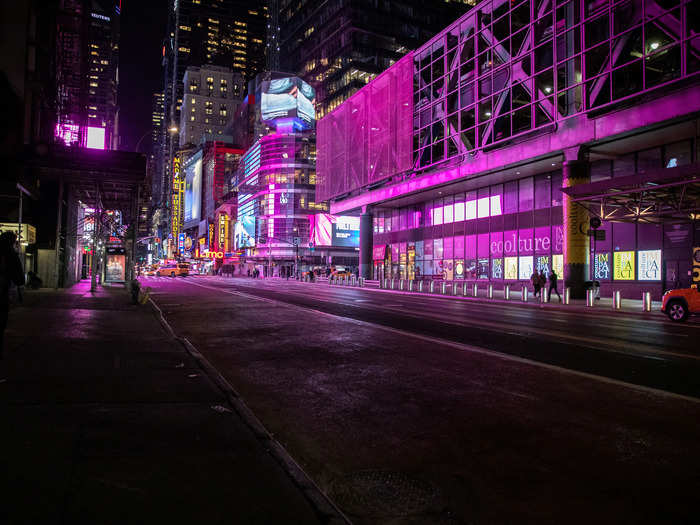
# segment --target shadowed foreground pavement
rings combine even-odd
[[[149,306],[131,306],[123,288],[102,289],[93,296],[85,282],[68,291],[29,291],[24,305],[11,311],[5,362],[0,367],[0,412],[2,416],[0,436],[0,524],[33,523],[318,523],[324,521],[281,467],[241,419],[228,406],[224,397],[177,341],[170,339]]]

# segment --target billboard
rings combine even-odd
[[[318,246],[359,247],[359,239],[360,221],[359,217],[347,216],[337,216],[325,213],[318,214],[309,216],[310,226],[310,237],[308,241]]]
[[[194,159],[188,163],[185,169],[185,201],[184,220],[186,223],[192,221],[197,221],[201,220],[201,202],[202,180],[202,159],[201,152],[196,155]]]
[[[647,250],[638,252],[638,280],[655,281],[661,280],[661,250]]]
[[[622,251],[620,252],[614,252],[614,280],[635,280],[635,251]]]
[[[315,89],[298,77],[286,77],[262,82],[261,88],[261,112],[263,121],[272,122],[288,119],[295,121],[302,129],[314,128],[315,118]]]
[[[234,249],[240,249],[255,246],[255,215],[241,215],[237,220],[234,227]]]

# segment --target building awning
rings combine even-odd
[[[700,219],[700,164],[694,163],[674,168],[655,169],[631,175],[563,188],[563,192],[587,209],[593,215],[605,221],[614,222],[674,223],[687,222]]]
[[[383,245],[374,245],[373,248],[373,260],[384,260],[386,251],[386,245],[382,244]]]

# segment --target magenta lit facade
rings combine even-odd
[[[618,213],[603,222],[606,240],[576,250],[566,220],[577,205],[562,192],[563,187],[697,164],[700,99],[700,13],[697,3],[685,0],[667,1],[492,0],[482,2],[410,55],[410,77],[404,77],[408,57],[383,74],[395,83],[389,102],[394,108],[378,114],[400,115],[401,125],[378,127],[387,136],[377,142],[371,133],[378,115],[368,109],[379,77],[319,122],[318,199],[330,199],[330,213],[371,215],[372,236],[360,236],[372,247],[365,259],[373,277],[464,279],[525,283],[534,269],[555,270],[560,278],[575,266],[588,278],[602,281],[604,294],[615,286],[635,295],[644,288],[659,296],[664,289],[686,281],[692,246],[700,244],[700,229],[694,221],[652,224],[640,212],[632,221]],[[379,144],[410,144],[410,159],[400,155],[387,169],[372,156]],[[578,215],[576,231],[588,229],[588,212]],[[406,88],[412,94],[407,110],[404,106]],[[631,271],[615,271],[624,261]]]
[[[354,95],[318,123],[318,165],[317,200],[324,201],[358,188],[384,180],[396,174],[410,170],[412,162],[411,122],[413,113],[412,104],[412,73],[413,55],[410,53]]]

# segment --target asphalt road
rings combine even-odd
[[[658,313],[629,315],[500,304],[282,281],[191,277],[182,279],[143,279],[176,332],[190,340],[237,390],[256,415],[339,506],[357,523],[582,523],[594,520],[606,523],[690,523],[693,519],[700,472],[700,399],[698,323],[673,324]]]

